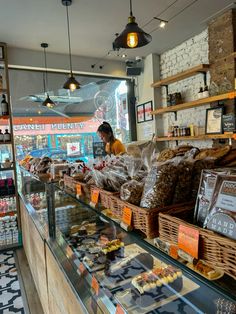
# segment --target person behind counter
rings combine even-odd
[[[104,122],[98,127],[97,132],[103,142],[106,144],[105,149],[106,153],[108,154],[112,154],[116,155],[127,152],[126,151],[125,147],[122,143],[122,142],[114,137],[113,131],[109,123],[108,122]]]

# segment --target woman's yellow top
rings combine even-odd
[[[124,153],[126,152],[126,148],[125,147],[120,140],[116,139],[115,140],[115,141],[111,143],[107,143],[105,147],[105,150],[107,154],[120,155],[118,154]]]

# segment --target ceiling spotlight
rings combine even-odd
[[[121,54],[123,55],[120,57],[125,58],[128,56],[126,54]]]
[[[42,112],[41,110],[38,110],[38,111],[39,116]]]
[[[116,38],[113,43],[113,49],[125,48],[131,49],[141,47],[147,45],[152,40],[152,36],[151,35],[146,33],[140,28],[136,22],[132,12],[132,0],[130,0],[130,15],[128,19],[128,23],[123,31]]]
[[[71,49],[70,32],[69,18],[68,11],[68,5],[69,7],[72,3],[72,0],[62,0],[62,3],[65,7],[66,5],[67,23],[67,29],[68,41],[69,53],[70,71],[70,76],[63,86],[64,89],[69,89],[72,91],[73,91],[80,88],[80,84],[74,77],[72,70],[72,62]]]
[[[160,22],[159,27],[161,28],[165,28],[165,27],[168,22],[168,21],[160,19],[156,17],[153,18],[157,20]]]
[[[47,91],[48,91],[48,80],[47,65],[46,52],[46,48],[48,48],[48,44],[46,43],[41,43],[41,46],[44,50],[44,55],[45,73],[43,75],[44,93],[46,94],[46,98],[42,104],[42,106],[45,106],[49,108],[53,108],[55,105],[55,103],[51,100]]]

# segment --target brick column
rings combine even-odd
[[[209,34],[209,58],[210,68],[211,82],[215,82],[219,86],[223,83],[225,77],[231,84],[233,90],[234,88],[236,73],[236,67],[234,54],[236,45],[236,10],[233,9],[228,11],[222,15],[211,21],[208,28]],[[228,112],[234,112],[234,101],[228,101],[225,104],[227,114]]]

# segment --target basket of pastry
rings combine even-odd
[[[99,202],[100,206],[104,209],[107,209],[112,210],[113,214],[114,213],[116,212],[117,204],[117,199],[113,197],[119,195],[119,192],[113,192],[102,189],[96,186],[91,186],[91,195],[95,190],[99,192]]]
[[[65,174],[64,175],[64,187],[67,191],[68,190],[74,194],[79,196],[82,197],[89,199],[90,195],[90,185],[84,182],[83,183],[85,176],[83,173],[80,173],[72,177]]]
[[[235,249],[236,243],[236,216],[235,212],[236,204],[236,175],[233,169],[222,169],[213,171],[207,170],[203,171],[199,188],[198,195],[195,207],[182,207],[159,214],[159,236],[162,241],[169,242],[178,245],[178,240],[179,226],[182,225],[199,231],[199,258],[203,260],[210,266],[219,269],[223,269],[226,274],[236,279],[236,253]]]
[[[183,286],[182,271],[170,265],[166,267],[155,268],[150,271],[142,273],[132,279],[131,283],[135,289],[139,292],[140,295],[144,295],[147,293],[151,293],[156,294],[161,293],[162,288],[165,287],[173,289],[176,292],[180,292]]]

